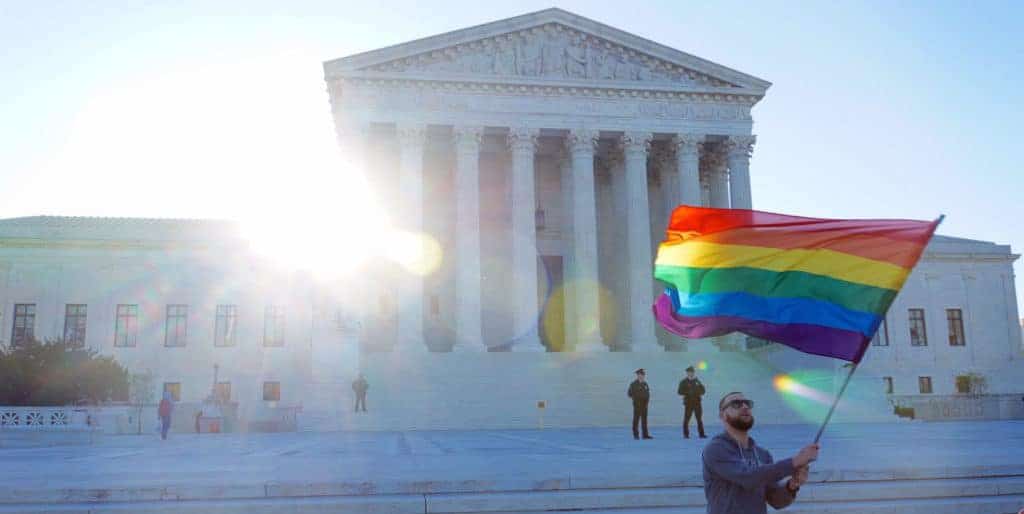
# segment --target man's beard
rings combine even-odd
[[[751,414],[749,420],[744,420],[741,416],[733,417],[726,416],[726,421],[729,425],[735,429],[745,432],[749,430],[754,424],[754,418]]]

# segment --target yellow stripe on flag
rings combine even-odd
[[[679,244],[663,244],[659,248],[655,265],[684,266],[702,268],[724,268],[747,267],[779,272],[797,271],[826,276],[845,281],[898,291],[910,273],[907,269],[890,263],[869,259],[827,249],[784,249],[739,245],[730,245],[691,241]]]

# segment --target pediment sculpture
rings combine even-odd
[[[469,74],[557,79],[575,79],[656,82],[719,87],[732,87],[729,83],[561,25],[548,24],[542,27],[497,36],[379,64],[369,69],[380,72],[414,72],[448,74]]]

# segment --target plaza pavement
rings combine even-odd
[[[582,512],[662,512],[702,512],[700,452],[704,439],[683,440],[678,427],[653,427],[654,440],[633,440],[628,427],[584,429],[301,433],[269,434],[173,434],[166,442],[153,435],[104,437],[94,446],[0,449],[0,512],[391,512],[537,512],[566,509]],[[971,507],[948,512],[1014,512],[1024,506],[1024,421],[833,425],[825,432],[821,451],[795,512],[940,512],[958,498],[972,498]],[[790,456],[814,437],[815,425],[769,425],[755,428],[752,435],[778,459]],[[708,424],[709,436],[721,430],[717,424]],[[864,502],[852,510],[842,510],[852,502]]]

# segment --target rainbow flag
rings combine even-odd
[[[804,352],[859,362],[889,307],[924,250],[941,219],[930,222],[907,220],[839,220],[807,218],[756,211],[679,206],[672,213],[664,242],[659,247],[655,264],[655,277],[668,287],[654,304],[655,317],[666,330],[687,338],[713,337],[736,331],[789,346]]]

